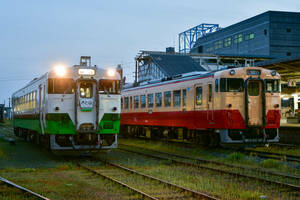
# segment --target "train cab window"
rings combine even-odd
[[[92,98],[93,96],[93,83],[86,82],[82,82],[81,84],[80,82],[80,97],[83,98]]]
[[[99,87],[100,85],[99,90],[100,88],[99,92],[101,93],[108,94],[120,94],[120,80],[115,80],[103,79],[99,81]]]
[[[210,102],[212,101],[212,84],[208,84],[209,100],[208,98],[209,103]]]
[[[196,87],[196,100],[195,98],[196,102],[196,105],[202,105],[202,87]]]
[[[183,106],[186,106],[186,89],[183,89],[182,92],[182,98]]]
[[[265,81],[266,85],[266,92],[278,93],[280,91],[279,88],[279,84],[280,86],[279,80],[270,79],[266,79]]]
[[[139,108],[139,96],[134,96],[134,108],[137,109]]]
[[[75,83],[73,79],[61,78],[49,78],[48,81],[48,94],[70,94],[74,93],[75,87]]]
[[[259,82],[249,82],[248,87],[248,92],[249,96],[258,96],[260,92],[260,87]]]
[[[159,93],[155,93],[155,106],[157,107],[161,107],[162,103],[162,93],[161,92]]]
[[[171,92],[170,91],[166,91],[165,93],[164,91],[164,106],[166,107],[170,107],[171,105]]]
[[[220,81],[220,92],[242,92],[244,89],[244,80],[240,78],[221,78]]]
[[[153,100],[153,94],[149,94],[147,95],[148,101],[148,108],[153,108],[153,102],[154,98]]]
[[[140,98],[141,104],[141,108],[145,108],[146,106],[146,96],[145,95],[141,95]]]
[[[124,99],[124,109],[128,109],[129,107],[129,99],[130,98],[126,97]]]
[[[173,103],[174,107],[180,107],[181,105],[181,90],[175,90],[177,91],[173,91]]]
[[[215,92],[218,92],[219,87],[219,83],[217,78],[215,81]]]

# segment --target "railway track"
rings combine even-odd
[[[299,176],[287,175],[279,173],[263,170],[265,171],[255,168],[251,168],[226,164],[219,162],[206,160],[204,159],[196,158],[175,154],[168,153],[150,149],[137,147],[129,145],[122,145],[118,146],[120,150],[138,154],[158,159],[168,160],[172,162],[172,163],[189,166],[203,169],[210,170],[223,174],[227,174],[236,177],[248,178],[249,179],[256,180],[267,183],[280,186],[281,187],[288,188],[296,191],[300,191],[300,185],[296,184],[292,184],[278,181],[275,181],[257,176],[230,171],[210,166],[206,166],[202,163],[208,164],[207,163],[230,168],[236,168],[244,170],[254,170],[260,173],[268,174],[266,175],[271,176],[277,176],[283,178],[287,178],[291,179],[295,182],[299,183],[300,178]],[[139,151],[131,150],[133,149],[123,148],[123,147],[127,147],[132,148],[139,149]],[[189,161],[195,161],[198,163],[196,164]],[[182,160],[183,159],[190,160],[187,162]],[[161,155],[166,155],[166,157]],[[146,153],[146,151],[150,153]],[[200,162],[202,164],[198,164]]]
[[[262,158],[266,158],[280,160],[284,161],[300,163],[300,156],[291,155],[287,154],[276,153],[272,152],[266,152],[254,150],[249,150],[244,149],[246,150],[239,150],[239,151],[248,155],[255,155]]]
[[[107,179],[122,186],[127,188],[132,191],[133,191],[144,198],[151,199],[198,199],[217,200],[217,198],[211,196],[203,193],[188,189],[152,176],[145,174],[139,172],[129,168],[109,162],[109,161],[96,158],[98,160],[112,167],[112,169],[99,171],[90,168],[78,162],[78,166],[91,172],[97,175]],[[129,178],[134,178],[136,184],[141,183],[141,178],[143,179],[142,184],[143,190],[147,190],[147,192],[142,191],[138,188],[138,184],[134,187],[128,184],[123,182],[124,181],[119,180],[121,176],[128,177],[128,173],[129,174],[133,175]],[[120,170],[126,173],[121,173],[120,177]],[[114,176],[118,176],[118,179],[113,177]],[[145,181],[149,181],[146,184]]]
[[[50,200],[50,199],[34,192],[28,189],[14,183],[2,177],[0,177],[0,183],[2,183],[10,187],[13,187],[17,189],[22,191],[25,194],[23,195],[28,195],[33,197],[34,199],[49,200]]]

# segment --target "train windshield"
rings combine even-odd
[[[220,81],[221,92],[242,92],[244,89],[244,80],[241,78],[221,78]]]
[[[73,79],[61,78],[49,78],[48,81],[48,94],[73,94],[75,89],[75,83]]]
[[[113,80],[103,79],[99,81],[100,89],[99,93],[110,94],[120,94],[120,80]]]
[[[265,83],[266,87],[266,92],[278,93],[280,89],[279,88],[280,83],[278,79],[266,79],[265,81],[266,85]]]
[[[93,83],[86,82],[82,82],[81,84],[80,82],[80,97],[83,98],[92,98],[93,96]]]

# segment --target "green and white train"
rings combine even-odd
[[[42,76],[33,80],[23,88],[15,92],[12,97],[13,107],[13,125],[15,135],[25,138],[39,144],[45,145],[54,151],[67,150],[92,151],[97,150],[108,149],[117,147],[117,137],[120,127],[120,97],[121,77],[117,70],[111,69],[107,70],[101,69],[96,66],[91,66],[91,58],[86,56],[80,58],[80,65],[76,65],[67,68],[59,67],[53,69]]]

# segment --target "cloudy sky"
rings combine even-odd
[[[300,0],[253,0],[249,1],[233,0],[213,0],[209,1],[195,0],[122,0],[112,0],[108,1],[98,0],[2,0],[0,9],[0,103],[8,100],[12,93],[23,86],[32,79],[45,73],[57,63],[63,63],[71,66],[78,63],[81,55],[92,55],[92,63],[104,68],[122,64],[128,80],[132,80],[134,68],[134,58],[140,50],[156,50],[163,51],[168,46],[175,46],[178,51],[178,33],[202,23],[218,23],[222,28],[269,10],[291,11],[300,12]]]

